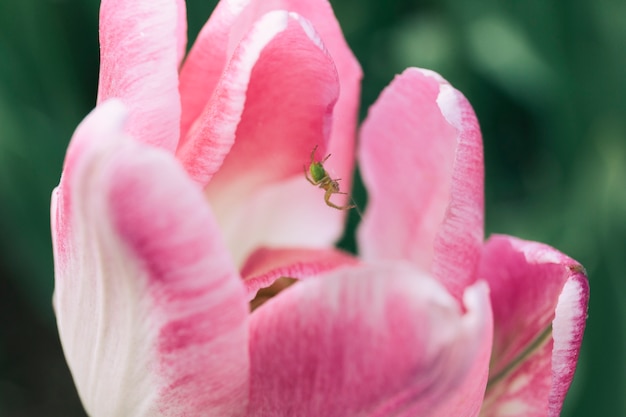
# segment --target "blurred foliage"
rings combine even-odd
[[[333,5],[348,40],[364,69],[362,115],[390,80],[408,66],[421,66],[438,71],[470,99],[481,122],[485,142],[487,232],[506,233],[551,244],[586,265],[591,281],[590,315],[578,371],[563,416],[626,416],[626,340],[626,282],[622,274],[626,269],[626,150],[626,3],[620,0],[572,1],[565,3],[555,0],[479,1],[447,0],[333,0]],[[50,300],[53,287],[53,270],[49,232],[49,196],[59,178],[65,149],[75,127],[94,105],[98,70],[97,0],[0,0],[0,230],[0,416],[84,416],[59,347]],[[216,1],[188,0],[190,39],[194,38]],[[364,202],[363,189],[357,186],[356,200]],[[357,220],[353,214],[349,223],[351,232]],[[348,247],[354,244],[348,236],[343,242]]]

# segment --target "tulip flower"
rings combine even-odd
[[[573,376],[586,318],[588,283],[582,266],[549,246],[497,235],[483,242],[483,168],[481,134],[474,112],[464,96],[434,72],[410,68],[396,78],[375,103],[361,129],[359,149],[355,152],[356,120],[361,73],[326,0],[221,0],[187,56],[183,0],[103,0],[100,15],[101,67],[97,106],[75,131],[68,150],[60,183],[53,193],[51,214],[55,264],[54,306],[64,352],[85,409],[92,417],[125,416],[557,416]],[[345,212],[326,205],[323,191],[308,182],[302,168],[318,161],[341,189],[332,195],[335,205],[346,206],[356,152],[370,199],[358,232],[359,256],[347,254],[332,247],[342,231]]]

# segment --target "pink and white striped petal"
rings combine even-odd
[[[517,417],[555,417],[560,415],[562,405],[574,374],[586,320],[589,289],[584,270],[577,262],[546,245],[506,236],[497,235],[490,238],[485,246],[478,275],[489,282],[494,315],[494,347],[488,388],[481,416],[486,417],[506,416]]]
[[[481,284],[469,287],[464,296],[465,312],[436,280],[424,276],[412,266],[405,263],[388,263],[341,268],[318,278],[300,282],[288,288],[256,310],[251,316],[251,395],[248,410],[248,416],[352,416],[439,416],[437,406],[448,399],[468,374],[485,341],[490,342],[491,320],[487,285]]]
[[[411,68],[395,78],[372,107],[362,128],[359,157],[362,176],[368,192],[368,205],[358,235],[360,253],[367,259],[406,259],[435,275],[455,297],[460,298],[466,286],[474,282],[483,238],[483,162],[481,133],[473,110],[463,95],[452,87],[438,75],[430,71]]]
[[[86,410],[92,416],[244,416],[248,396],[249,368],[247,320],[248,310],[244,287],[221,240],[220,233],[201,192],[169,153],[134,141],[124,133],[125,108],[117,100],[99,105],[78,128],[71,142],[61,183],[53,194],[52,215],[56,275],[54,302],[60,336],[67,360]]]
[[[184,53],[186,41],[186,19],[184,2],[177,0],[140,0],[136,1],[116,0],[103,0],[100,9],[100,39],[101,59],[98,98],[96,102],[101,103],[111,98],[120,99],[129,109],[129,119],[125,126],[125,131],[138,140],[173,152],[176,148],[179,138],[180,118],[180,98],[178,90],[178,67]]]

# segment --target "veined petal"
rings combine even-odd
[[[341,268],[319,278],[300,282],[283,291],[254,312],[251,317],[251,393],[248,416],[326,416],[439,416],[435,408],[451,395],[468,373],[485,340],[490,341],[491,316],[486,285],[481,284],[468,288],[464,298],[466,311],[462,312],[458,302],[436,281],[423,276],[410,265],[395,263]]]
[[[247,318],[248,308],[244,288],[223,244],[217,227],[202,193],[169,153],[134,141],[123,133],[124,108],[118,101],[103,103],[79,126],[71,142],[61,183],[53,194],[52,217],[55,258],[55,286],[54,303],[60,336],[66,357],[85,408],[91,416],[239,416],[246,411],[249,367]]]
[[[361,171],[368,193],[368,205],[358,235],[360,253],[367,259],[407,259],[432,274],[442,282],[455,297],[460,298],[466,286],[474,281],[483,238],[483,164],[481,135],[475,115],[466,99],[437,74],[413,68],[407,70],[393,81],[372,107],[361,131],[360,154]]]
[[[100,38],[101,58],[98,97],[97,102],[101,103],[110,98],[119,98],[129,109],[129,119],[125,126],[125,131],[139,140],[171,151],[175,150],[179,138],[180,116],[180,99],[178,91],[178,67],[184,51],[186,40],[186,20],[184,2],[177,0],[141,0],[137,1],[117,0],[103,0],[100,9]]]
[[[577,262],[546,245],[505,236],[492,236],[485,246],[481,262],[479,277],[489,282],[494,315],[494,344],[489,384],[481,416],[541,417],[546,416],[554,417],[560,415],[562,404],[573,377],[585,325],[589,293],[588,282],[583,269]]]

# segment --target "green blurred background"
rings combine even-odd
[[[590,276],[591,296],[589,320],[577,373],[562,416],[626,416],[626,280],[626,125],[626,3],[622,0],[525,0],[511,1],[483,0],[333,0],[333,6],[347,38],[364,69],[361,117],[387,83],[407,66],[421,66],[438,71],[471,99],[483,129],[486,159],[487,232],[507,233],[552,244],[584,264]],[[97,86],[98,58],[98,0],[0,0],[0,287],[0,416],[84,416],[59,346],[51,304],[53,273],[49,227],[49,196],[59,179],[65,148],[77,123],[93,108]],[[194,38],[216,1],[188,0],[190,39]],[[357,201],[365,200],[357,186]],[[357,216],[350,217],[353,228]]]

